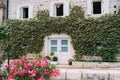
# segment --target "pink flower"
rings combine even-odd
[[[24,76],[26,74],[26,70],[22,69],[24,70],[20,69],[18,72],[18,73],[20,76]]]
[[[34,60],[32,61],[33,65],[38,66],[39,66],[40,63],[38,62],[40,61]]]
[[[13,75],[9,75],[8,78],[8,80],[13,80],[14,78],[14,76]]]
[[[22,64],[27,62],[25,61],[27,60],[22,59],[21,62]]]
[[[30,57],[29,56],[25,56],[24,59],[26,60],[30,60]]]
[[[52,72],[51,75],[55,77],[58,77],[56,76],[60,75],[60,71],[58,70],[56,70]]]
[[[52,65],[48,63],[48,59],[46,58],[42,58],[39,60],[34,60],[30,58],[28,56],[23,59],[19,59],[11,61],[9,65],[5,67],[6,69],[4,70],[9,70],[7,69],[11,70],[8,72],[6,71],[7,76],[8,74],[8,80],[15,80],[16,78],[19,79],[27,77],[28,78],[31,80],[31,79],[40,80],[45,80],[45,78],[44,78],[46,75],[50,77],[51,76],[55,77],[59,75],[60,75],[60,71],[58,70],[56,70],[55,66],[53,67],[50,66]],[[40,76],[43,75],[42,77]]]
[[[48,64],[48,59],[46,58],[42,58],[40,64],[41,68],[45,68]]]
[[[30,67],[32,66],[32,63],[28,63],[27,66]]]
[[[7,79],[9,80],[13,80],[15,79],[9,78]]]
[[[29,76],[32,77],[36,76],[36,70],[31,70],[33,71],[29,71],[27,72],[31,75]]]
[[[32,63],[24,63],[24,67],[28,70],[31,69],[32,65]]]
[[[36,79],[38,80],[44,80],[44,78],[42,77],[40,78]]]
[[[56,77],[59,75],[60,75],[60,71],[59,70],[55,70],[53,71],[49,70],[45,72],[46,75]]]

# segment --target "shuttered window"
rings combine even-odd
[[[50,11],[50,17],[63,16],[69,16],[69,2],[65,1],[63,2],[60,1],[56,2],[51,2],[50,4],[50,8],[49,13]]]
[[[92,16],[90,15],[101,14],[109,14],[110,12],[110,6],[109,8],[110,4],[110,0],[87,0],[86,4],[88,5],[86,6],[87,8],[86,7],[87,15]]]
[[[17,12],[16,16],[16,19],[28,19],[33,18],[33,5],[21,5],[17,6],[16,14]]]

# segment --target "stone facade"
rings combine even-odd
[[[61,17],[69,16],[70,11],[72,7],[77,6],[81,6],[83,9],[85,13],[85,17],[97,17],[107,14],[112,14],[117,13],[120,6],[120,0],[9,0],[9,1],[8,18],[11,19],[19,19],[23,20],[23,19],[27,20],[25,19],[30,19],[35,17],[38,11],[43,10],[48,10],[49,12],[49,16],[52,17],[57,17],[56,14],[56,8],[60,6],[61,3],[63,6],[63,16]],[[44,46],[44,47],[41,53],[43,53],[43,56],[48,55],[49,55],[49,54],[52,50],[50,52],[50,49],[54,48],[55,51],[55,47],[57,51],[56,54],[58,56],[59,60],[59,64],[67,64],[68,59],[70,59],[74,57],[72,56],[76,53],[75,52],[70,42],[71,42],[71,39],[69,35],[63,34],[53,34],[49,36],[46,36],[45,40],[44,38],[45,41]],[[100,10],[100,14],[94,14],[93,10],[93,6],[94,2],[99,2],[100,6],[98,7],[102,8]],[[64,50],[66,50],[65,48],[69,49],[68,50],[66,53],[61,51],[60,49],[64,48]],[[50,41],[54,41],[55,42],[56,40],[56,44],[55,46],[50,43]],[[61,42],[64,41],[66,45],[65,46],[60,43]],[[58,41],[59,45],[57,43]],[[51,47],[52,46],[54,47]],[[60,47],[61,46],[63,47]],[[58,49],[60,50],[57,50]]]
[[[24,7],[26,6],[30,8],[30,18],[31,18],[35,17],[38,11],[41,10],[46,10],[50,11],[51,8],[50,7],[52,3],[57,3],[68,2],[70,6],[69,5],[70,10],[73,6],[77,5],[78,6],[82,6],[84,11],[85,11],[85,15],[86,17],[89,16],[94,17],[98,17],[107,13],[108,14],[112,14],[117,12],[120,5],[120,1],[118,0],[99,0],[99,1],[103,1],[101,3],[101,9],[102,7],[101,14],[97,15],[93,15],[92,13],[90,14],[88,13],[92,12],[92,9],[91,10],[90,12],[90,5],[91,7],[92,8],[92,1],[98,1],[98,0],[10,0],[9,3],[9,18],[12,19],[20,19],[19,16],[20,16],[20,12],[19,11],[20,7]],[[108,6],[108,10],[107,8]],[[106,12],[107,11],[109,12]]]

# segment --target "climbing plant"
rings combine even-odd
[[[72,40],[71,42],[75,50],[75,54],[74,56],[75,60],[81,60],[81,57],[85,55],[92,56],[96,55],[102,57],[103,61],[114,61],[116,60],[116,56],[119,52],[120,44],[120,14],[116,14],[103,16],[98,18],[86,18],[84,17],[84,13],[81,7],[75,6],[71,9],[70,16],[64,17],[49,17],[48,12],[49,11],[39,11],[37,15],[34,19],[30,20],[10,20],[6,21],[6,24],[11,26],[12,30],[11,31],[11,54],[13,58],[15,54],[16,55],[24,55],[23,52],[25,49],[24,50],[21,46],[25,45],[27,46],[26,49],[28,52],[35,53],[39,53],[42,49],[44,45],[44,40],[45,36],[48,36],[52,34],[58,33],[64,33],[70,35],[70,36]]]

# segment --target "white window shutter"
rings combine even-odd
[[[54,17],[54,3],[50,3],[50,8],[49,13],[50,17]]]
[[[110,0],[104,0],[103,7],[103,13],[105,14],[109,14],[110,13],[109,8],[109,6]]]
[[[64,10],[64,16],[69,16],[70,10],[70,6],[69,2],[65,1],[67,2],[64,2],[63,6],[64,4],[63,12]]]
[[[21,12],[20,9],[21,11],[20,7],[17,7],[16,14],[16,19],[20,19],[20,14]]]
[[[92,14],[92,7],[93,9],[92,4],[92,0],[87,0],[87,13],[88,15]]]
[[[30,5],[28,8],[29,12],[28,10],[28,18],[33,18],[33,5]]]

